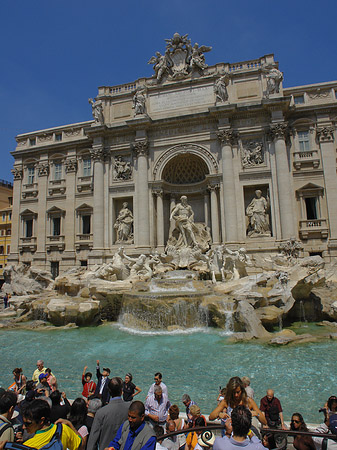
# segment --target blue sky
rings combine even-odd
[[[312,1],[224,0],[220,1],[180,0],[161,1],[145,0],[119,2],[111,0],[53,0],[0,0],[1,25],[0,30],[1,54],[0,88],[1,111],[0,136],[1,154],[0,179],[12,180],[11,169],[14,161],[9,152],[15,149],[15,134],[91,119],[91,109],[87,99],[96,95],[98,86],[125,83],[153,73],[152,67],[146,63],[155,52],[164,50],[164,38],[171,38],[174,32],[188,33],[193,43],[213,46],[212,52],[206,54],[206,62],[210,65],[220,62],[236,62],[256,58],[273,52],[284,75],[284,87],[337,80],[336,35],[336,19],[337,5],[335,0]]]

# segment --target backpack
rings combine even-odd
[[[7,429],[12,428],[13,428],[12,424],[4,422],[0,425],[0,438],[1,436]]]
[[[281,420],[279,415],[279,411],[277,407],[278,406],[271,406],[268,411],[268,415],[267,419],[268,425],[272,428],[277,427],[279,424],[280,426]]]
[[[50,442],[43,446],[40,450],[63,450],[63,445],[61,441],[62,428],[62,424],[58,423],[57,426],[56,430],[50,441]],[[26,445],[13,442],[14,443],[7,442],[4,447],[4,449],[13,450],[32,450],[32,448],[27,446]]]

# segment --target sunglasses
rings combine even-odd
[[[32,423],[34,422],[30,421],[23,420],[23,424],[26,426],[28,426],[32,425]]]
[[[301,424],[300,423],[302,422],[298,420],[294,420],[294,419],[290,421],[293,423]]]

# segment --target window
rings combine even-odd
[[[3,255],[4,253],[4,246],[1,245],[0,248],[0,255]]]
[[[2,218],[2,219],[5,223],[6,219],[6,213],[3,213]]]
[[[11,221],[12,217],[12,213],[9,213],[9,221]]]
[[[62,141],[62,133],[56,133],[55,136],[55,141]]]
[[[55,164],[54,165],[54,180],[61,180],[62,176],[62,165],[61,163],[57,163]]]
[[[9,236],[11,235],[11,229],[10,228],[6,230],[6,235]]]
[[[35,171],[34,167],[28,167],[28,184],[33,184],[34,182],[35,175]]]
[[[87,265],[87,260],[80,260],[80,265],[83,267],[87,267],[88,263]]]
[[[33,235],[33,219],[26,219],[25,222],[25,237],[32,237]]]
[[[298,133],[299,147],[300,151],[309,151],[310,149],[309,131],[299,131]]]
[[[315,220],[318,218],[317,211],[317,198],[315,197],[306,197],[305,200],[306,212],[307,216],[307,220]]]
[[[36,144],[36,138],[30,138],[29,140],[30,146],[35,146]]]
[[[10,245],[7,245],[7,255],[11,254],[10,253]]]
[[[305,103],[304,99],[304,95],[297,95],[299,96],[294,96],[294,102],[296,105],[299,104],[303,104]]]
[[[91,176],[91,159],[84,159],[83,162],[83,176]]]
[[[90,234],[91,230],[91,215],[82,215],[82,234]]]
[[[60,236],[61,232],[61,218],[59,217],[54,217],[52,220],[52,228],[53,226],[52,232],[53,236]]]

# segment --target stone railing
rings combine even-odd
[[[325,219],[311,219],[309,220],[300,220],[299,222],[300,228],[299,232],[302,239],[308,239],[309,236],[312,237],[312,235],[317,235],[322,238],[327,238],[328,236],[328,231],[327,220]]]
[[[105,86],[99,87],[99,95],[114,95],[123,94],[134,91],[135,90],[137,86],[136,82],[132,83],[131,83],[114,86]]]
[[[92,232],[91,234],[78,234],[76,235],[77,239],[77,240],[82,241],[91,241],[93,237],[93,236]]]
[[[49,235],[48,237],[47,235],[46,249],[47,251],[51,251],[51,249],[55,249],[56,248],[61,251],[64,250],[65,246],[65,236],[63,235]]]
[[[229,66],[228,68],[229,72],[235,72],[243,70],[246,70],[257,69],[261,67],[261,62],[258,58],[258,60],[253,60],[247,61],[231,64],[227,65]]]
[[[75,247],[78,251],[79,250],[83,248],[90,248],[90,250],[93,246],[93,234],[91,233],[89,234],[76,234],[76,238]]]
[[[310,166],[310,165],[314,167],[314,168],[318,168],[320,164],[320,159],[318,150],[310,150],[308,151],[304,151],[294,152],[294,160],[293,162],[295,169],[300,170],[303,165]]]
[[[36,251],[37,246],[36,241],[37,243],[37,238],[32,236],[33,237],[21,237],[20,239],[19,250],[20,252],[27,251],[33,252]]]

